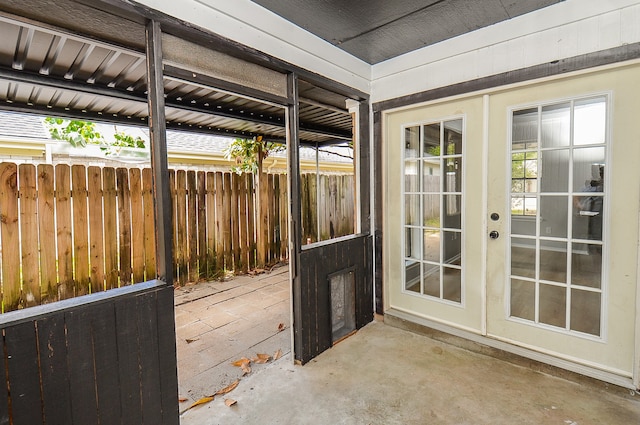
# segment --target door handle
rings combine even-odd
[[[498,239],[499,237],[499,232],[495,230],[491,230],[493,231],[490,231],[489,236],[491,239]]]

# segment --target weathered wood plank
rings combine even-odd
[[[224,178],[222,172],[217,172],[215,175],[215,206],[216,210],[215,217],[215,227],[216,249],[216,273],[222,273],[224,270],[224,259],[225,241],[224,232],[225,228],[224,215]]]
[[[142,403],[142,423],[147,424],[162,424],[162,413],[160,409],[161,403],[160,369],[158,351],[158,329],[157,292],[151,292],[137,296],[137,321],[140,351],[139,355],[140,367],[140,387]]]
[[[248,221],[247,200],[247,190],[248,176],[246,173],[239,176],[238,182],[239,186],[239,190],[238,194],[239,198],[239,236],[240,246],[239,261],[237,269],[244,273],[248,273],[249,255]]]
[[[232,227],[231,214],[232,188],[231,183],[231,173],[223,173],[224,184],[222,214],[221,223],[224,241],[224,266],[226,270],[233,270],[233,257],[232,252],[233,247],[232,242],[231,225]]]
[[[175,255],[177,263],[176,273],[178,281],[181,286],[187,282],[188,274],[187,266],[188,254],[187,223],[186,175],[185,170],[176,170],[176,248]]]
[[[10,384],[12,424],[24,424],[35,425],[43,423],[43,415],[41,405],[40,380],[38,362],[38,353],[35,328],[33,322],[26,322],[4,329],[7,374]],[[81,422],[85,423],[96,423],[94,422]]]
[[[71,169],[72,175],[73,228],[74,258],[75,296],[85,295],[89,293],[89,253],[88,230],[87,183],[86,168],[81,165],[73,165]]]
[[[257,220],[259,232],[258,235],[258,256],[257,267],[264,267],[269,261],[269,227],[268,223],[269,217],[269,180],[266,173],[262,173],[259,177],[260,181],[259,188],[259,200],[258,204],[259,212]]]
[[[117,219],[117,201],[116,178],[116,170],[111,167],[103,168],[103,197],[104,219],[104,228],[105,232],[104,237],[105,275],[105,286],[107,290],[119,287],[119,267],[118,258],[119,246],[118,239],[119,233]]]
[[[281,246],[280,247],[280,257],[282,261],[286,260],[288,256],[288,228],[289,224],[288,217],[288,199],[287,178],[286,174],[279,174],[280,198],[280,206],[279,225]]]
[[[103,246],[104,240],[103,215],[102,171],[100,167],[92,166],[88,168],[88,185],[89,207],[89,232],[90,254],[90,270],[91,292],[97,292],[105,290],[104,267],[104,250]]]
[[[171,169],[169,171],[169,185],[170,197],[172,208],[172,232],[171,230],[172,238],[172,245],[174,268],[174,284],[178,282],[179,267],[178,266],[178,240],[177,201],[176,174],[175,170]]]
[[[72,424],[71,401],[67,355],[64,314],[53,314],[36,321],[39,350],[40,371],[42,382],[42,398],[44,419],[47,424]]]
[[[206,278],[215,278],[217,270],[216,248],[216,218],[215,209],[216,195],[215,178],[216,174],[212,172],[208,172],[206,175],[206,224],[207,228],[206,241],[206,251],[207,263]]]
[[[67,344],[67,359],[69,367],[69,377],[72,406],[72,412],[73,424],[98,424],[98,409],[96,395],[96,383],[94,371],[95,361],[93,347],[93,340],[89,312],[87,308],[66,312],[65,317]]]
[[[142,171],[143,193],[144,229],[144,253],[145,275],[145,280],[151,280],[157,278],[156,265],[156,246],[155,223],[152,172],[150,168],[144,168]]]
[[[58,264],[58,276],[59,280],[58,293],[59,299],[65,299],[75,297],[75,292],[73,276],[73,250],[71,212],[71,190],[70,167],[65,164],[60,164],[55,167],[55,182],[56,214]]]
[[[206,185],[206,173],[203,171],[199,171],[196,176],[197,184],[197,221],[198,261],[198,280],[203,280],[207,278],[208,265],[207,244],[208,228],[206,220],[206,198],[207,194]]]
[[[132,232],[132,244],[131,248],[132,256],[132,264],[133,282],[137,283],[145,281],[145,252],[144,218],[142,192],[142,182],[140,169],[132,168],[129,171],[129,181],[131,205],[131,227],[136,230]]]
[[[119,266],[120,286],[130,285],[132,282],[132,267],[131,260],[132,256],[131,251],[132,244],[131,239],[131,204],[128,171],[126,168],[116,168],[116,175],[119,235]]]
[[[9,395],[7,390],[7,386],[4,383],[8,382],[8,378],[6,373],[5,362],[6,362],[4,344],[4,338],[0,338],[0,381],[4,385],[0,385],[0,425],[10,425]]]
[[[254,174],[247,174],[247,209],[248,231],[248,255],[249,259],[248,268],[253,270],[256,266],[256,237],[255,233],[256,223],[255,198],[255,189],[254,180],[255,182]]]
[[[140,361],[139,336],[137,315],[138,311],[137,297],[128,297],[118,301],[115,305],[117,337],[118,365],[117,370],[113,372],[118,374],[120,390],[121,421],[122,425],[138,425],[143,424],[140,378]]]
[[[117,333],[114,302],[110,302],[91,306],[88,310],[88,318],[91,323],[96,389],[97,407],[100,424],[118,424],[121,418],[120,389],[118,374],[114,372],[118,367]]]
[[[179,423],[178,407],[176,349],[174,311],[174,293],[172,287],[166,287],[157,291],[157,312],[158,334],[158,342],[157,351],[159,355],[160,388],[162,392],[161,399],[163,422],[161,423],[167,425]]]
[[[280,182],[278,182],[273,174],[268,175],[269,187],[269,202],[268,206],[269,224],[269,262],[270,264],[276,261],[276,237],[275,239],[277,210],[279,201],[276,197],[278,196],[279,187],[275,185]]]
[[[18,169],[20,202],[21,263],[22,273],[22,303],[27,307],[41,304],[41,293],[39,271],[39,251],[38,230],[36,176],[36,169],[34,165],[30,164],[20,164]]]
[[[43,303],[57,300],[57,287],[58,283],[56,265],[56,250],[54,202],[54,169],[52,165],[46,164],[40,164],[37,169],[38,179],[38,220],[40,240],[40,284]]]
[[[20,282],[20,254],[19,247],[18,206],[17,165],[12,163],[0,163],[0,237],[2,249],[2,275],[4,311],[9,311],[17,309],[21,303]]]
[[[241,247],[240,236],[241,218],[239,214],[240,190],[240,176],[236,173],[231,173],[231,188],[232,192],[231,197],[231,242],[233,262],[233,269],[239,271],[241,268],[240,261]]]
[[[197,210],[197,187],[195,171],[189,170],[187,174],[187,243],[188,247],[187,252],[188,278],[188,282],[197,282],[199,275],[197,267],[198,263],[198,234],[197,219],[198,215]]]

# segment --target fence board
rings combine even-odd
[[[116,168],[116,175],[117,202],[118,206],[119,242],[120,286],[130,285],[132,281],[131,252],[131,224],[130,219],[131,215],[130,196],[128,177],[128,170],[125,168]]]
[[[90,166],[88,170],[89,227],[90,255],[90,270],[91,292],[98,292],[105,290],[104,273],[104,251],[103,244],[104,240],[103,215],[102,171],[100,167]]]
[[[217,275],[216,244],[216,224],[215,206],[216,198],[215,194],[216,190],[215,183],[215,173],[209,171],[206,175],[206,210],[207,232],[206,249],[207,263],[206,276],[209,278],[213,278]]]
[[[143,200],[144,224],[144,253],[145,275],[145,280],[151,280],[157,278],[156,269],[156,256],[155,217],[153,191],[153,176],[150,168],[144,168],[142,171],[142,176],[143,190],[142,194]]]
[[[248,174],[245,173],[239,176],[239,221],[240,229],[239,227],[240,235],[240,260],[238,264],[238,269],[244,273],[247,273],[249,269],[248,266],[249,243],[248,234],[248,227],[247,198],[247,192]]]
[[[31,164],[21,164],[18,168],[20,208],[21,257],[22,279],[22,294],[21,296],[23,305],[27,307],[41,304],[41,293],[39,271],[38,219],[37,214],[36,167]]]
[[[137,283],[145,281],[145,252],[144,233],[139,230],[144,229],[144,221],[141,174],[140,169],[132,168],[129,171],[129,180],[131,207],[131,228],[136,230],[131,233],[132,241],[132,245],[131,249],[132,255],[132,264],[133,282]]]
[[[248,238],[249,260],[248,265],[249,269],[254,269],[256,266],[256,245],[255,224],[256,220],[255,205],[255,182],[254,174],[247,174],[247,194]]]
[[[180,285],[184,285],[187,281],[187,251],[188,247],[187,242],[186,192],[186,172],[183,170],[176,170],[176,220],[175,224],[176,228],[176,252],[177,270],[178,281]]]
[[[89,293],[89,275],[88,222],[86,170],[84,166],[80,165],[73,165],[71,169],[72,177],[72,182],[73,228],[75,293],[76,296],[84,295]]]
[[[117,219],[117,201],[116,178],[116,171],[111,166],[103,169],[103,196],[104,218],[104,228],[105,232],[104,237],[105,275],[105,286],[107,290],[119,287],[119,271],[118,254],[119,250],[118,241],[118,237],[119,233]]]
[[[280,236],[281,244],[280,257],[283,262],[288,256],[288,248],[287,244],[288,238],[288,199],[287,178],[286,174],[279,174],[280,188]]]
[[[172,231],[173,241],[172,246],[174,266],[174,283],[178,282],[179,269],[178,264],[178,256],[177,217],[177,199],[176,178],[176,174],[175,170],[169,170],[169,186],[172,209]]]
[[[269,202],[268,177],[266,173],[262,173],[259,177],[259,195],[256,207],[259,211],[257,217],[257,227],[259,230],[257,239],[258,249],[258,254],[257,267],[263,267],[269,262],[269,230],[268,226],[269,206]]]
[[[186,253],[187,257],[188,273],[188,281],[193,282],[197,281],[199,274],[197,268],[198,255],[197,214],[197,188],[195,171],[189,170],[187,174],[187,242],[188,248]]]
[[[203,280],[207,278],[208,263],[207,246],[207,235],[209,232],[206,221],[206,198],[207,194],[206,187],[206,173],[202,171],[199,171],[196,176],[197,184],[197,212],[198,244],[198,280]]]
[[[18,249],[19,243],[18,208],[17,165],[10,163],[4,163],[0,165],[0,216],[3,218],[0,221],[0,237],[2,244],[2,274],[4,311],[10,311],[18,308],[20,301],[20,253]]]
[[[37,167],[38,181],[38,220],[40,240],[40,279],[41,293],[43,297],[43,302],[49,302],[57,299],[57,282],[55,234],[54,193],[54,170],[52,165],[46,164],[42,164]]]
[[[215,206],[216,210],[215,215],[216,259],[216,271],[222,273],[224,269],[224,251],[225,247],[224,242],[224,230],[225,226],[224,221],[224,200],[223,175],[220,171],[215,174]]]
[[[270,246],[269,263],[278,262],[279,252],[279,231],[278,227],[279,223],[279,181],[276,175],[271,174],[269,177],[270,186],[269,207],[269,234]]]
[[[75,296],[73,276],[73,258],[72,253],[73,247],[72,236],[71,213],[71,200],[70,167],[64,164],[60,164],[55,167],[55,183],[57,242],[58,262],[58,274],[59,280],[58,293],[59,299],[71,298]]]
[[[232,192],[231,197],[231,238],[233,257],[233,270],[240,270],[240,257],[241,253],[240,234],[241,218],[239,215],[240,182],[240,176],[236,173],[231,173],[231,188]]]
[[[222,218],[222,226],[224,242],[224,252],[225,270],[233,270],[233,250],[231,230],[232,223],[231,218],[231,202],[232,198],[231,177],[231,173],[224,173],[223,178],[224,180]]]

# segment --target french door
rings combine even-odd
[[[625,380],[634,376],[637,274],[640,171],[635,159],[640,157],[640,133],[632,110],[640,110],[639,96],[633,93],[633,68],[587,74],[393,112],[387,115],[386,190],[386,310],[441,324],[542,355],[545,361],[573,364]]]

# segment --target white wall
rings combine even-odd
[[[245,0],[136,0],[140,3],[203,28],[291,63],[367,93],[370,89],[370,65],[339,49],[273,13],[250,1]]]
[[[640,0],[567,0],[553,6],[417,50],[373,66],[371,89],[372,102],[380,101],[531,66],[640,41]]]

